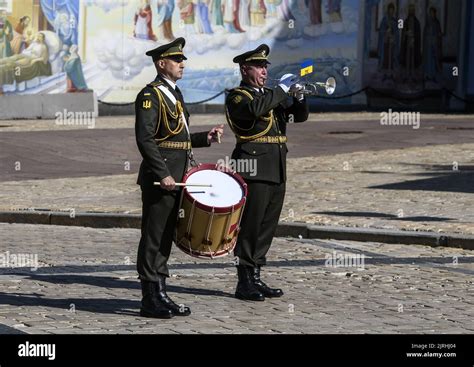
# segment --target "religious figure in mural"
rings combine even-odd
[[[211,21],[213,25],[218,26],[224,26],[222,0],[211,0],[209,7],[210,9],[211,17]]]
[[[277,7],[277,10],[279,19],[283,20],[284,21],[295,20],[295,16],[293,14],[291,10],[291,5],[289,0],[282,0],[281,4]]]
[[[388,78],[393,79],[394,71],[398,64],[399,34],[397,20],[395,16],[395,4],[390,3],[387,8],[387,12],[383,18],[380,26],[378,38],[378,62],[379,69],[384,75],[384,80]]]
[[[228,33],[233,33],[246,32],[241,28],[239,18],[240,0],[225,0],[223,4],[224,12],[224,26]]]
[[[341,7],[341,0],[328,0],[327,7],[327,13],[329,17],[329,22],[331,23],[342,22]]]
[[[64,70],[67,76],[67,93],[77,92],[81,92],[88,91],[87,84],[84,77],[81,60],[78,54],[78,45],[72,45],[69,50],[69,55],[64,58]]]
[[[14,30],[14,34],[13,38],[11,42],[11,46],[13,54],[18,54],[27,48],[32,40],[30,38],[31,33],[29,27],[31,20],[30,16],[24,16],[20,18],[20,19],[17,25]]]
[[[186,32],[187,33],[194,33],[194,29],[193,29],[195,21],[195,17],[194,6],[193,0],[178,0],[177,4],[179,8],[180,14],[180,19],[183,21]]]
[[[48,76],[52,75],[48,49],[45,43],[45,37],[43,33],[38,33],[31,45],[20,54],[11,56],[6,58],[0,59],[0,85],[7,84],[12,84],[15,80],[17,83],[33,79],[39,76]]]
[[[269,18],[273,18],[277,17],[277,6],[281,4],[281,0],[266,0],[264,1],[267,11],[266,16],[267,20]]]
[[[3,8],[0,12],[0,58],[6,58],[12,56],[12,51],[10,42],[13,38],[13,29],[11,24],[7,18],[7,12]]]
[[[251,0],[240,0],[239,9],[239,19],[240,25],[244,27],[248,27],[251,25],[250,12],[250,6]]]
[[[442,65],[441,61],[442,55],[442,32],[441,25],[437,17],[437,10],[432,6],[429,11],[429,16],[424,27],[423,38],[423,61],[425,78],[428,80],[435,80],[442,70]]]
[[[213,33],[210,22],[209,17],[209,11],[208,4],[209,0],[197,0],[196,9],[196,11],[198,15],[196,25],[197,29],[197,33],[206,34],[211,34]]]
[[[250,22],[252,26],[263,26],[265,23],[266,8],[264,2],[264,0],[250,0]]]
[[[157,13],[158,21],[158,25],[160,32],[160,37],[165,39],[167,41],[171,41],[175,39],[172,29],[172,16],[175,6],[175,0],[158,0],[157,5],[158,15]]]
[[[149,0],[142,0],[142,2],[136,11],[134,17],[134,29],[133,36],[140,39],[151,40],[156,41],[156,37],[153,32],[152,27],[152,11]]]
[[[322,0],[305,0],[306,6],[308,7],[310,19],[310,23],[313,24],[320,24],[322,23],[322,19],[321,4]]]
[[[69,46],[73,44],[77,44],[78,41],[77,36],[77,21],[74,14],[63,11],[56,12],[56,15],[54,21],[54,28],[58,36],[64,44]]]
[[[417,18],[415,5],[410,4],[408,8],[408,17],[404,20],[404,24],[402,32],[400,56],[400,63],[405,69],[405,76],[404,81],[410,80],[414,82],[416,69],[421,65],[421,30],[420,23]]]

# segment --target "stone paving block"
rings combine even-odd
[[[441,271],[433,265],[433,259],[440,259],[455,253],[452,249],[433,249],[416,246],[396,247],[382,244],[333,243],[329,241],[312,241],[276,239],[269,255],[269,264],[262,273],[271,284],[280,285],[285,291],[285,297],[257,303],[240,301],[233,298],[236,281],[235,271],[226,258],[213,261],[197,261],[174,248],[172,252],[171,271],[174,276],[169,279],[170,295],[176,300],[190,306],[194,312],[190,317],[167,320],[149,320],[138,317],[140,290],[133,267],[123,268],[123,254],[134,254],[140,233],[133,229],[95,229],[91,228],[0,224],[0,235],[8,241],[0,245],[0,253],[14,249],[18,252],[27,251],[38,253],[47,266],[44,270],[12,272],[0,267],[0,322],[28,333],[113,333],[334,333],[394,333],[415,332],[434,333],[440,330],[461,330],[465,333],[472,333],[473,302],[471,275],[456,272],[448,268]],[[391,261],[381,261],[370,266],[370,272],[358,273],[351,269],[347,272],[329,269],[322,262],[317,265],[310,263],[316,256],[333,251],[326,246],[341,246],[348,254],[356,244],[361,250]],[[474,257],[470,251],[462,251],[467,260]],[[67,312],[71,303],[76,305],[76,313]],[[392,265],[401,259],[413,259],[415,266],[410,261]],[[399,304],[403,304],[403,312],[398,312]],[[68,245],[72,238],[76,246]],[[33,246],[29,240],[36,239]]]
[[[467,144],[441,144],[426,146],[397,147],[375,151],[364,151],[364,146],[346,153],[334,154],[317,152],[313,144],[303,156],[289,156],[287,194],[282,214],[282,222],[301,223],[364,229],[377,228],[389,231],[400,229],[420,232],[474,234],[473,198],[469,186],[472,182],[471,172],[468,167],[474,161],[473,144],[462,134],[455,141],[466,138]],[[122,160],[117,165],[119,170],[106,176],[19,180],[7,180],[1,183],[3,195],[0,199],[0,211],[28,211],[34,208],[58,211],[65,214],[66,218],[52,216],[56,223],[67,224],[69,212],[120,213],[140,214],[141,206],[139,189],[136,183],[136,173],[124,174],[123,165]],[[16,131],[35,130],[40,123],[40,129],[58,132],[52,121],[48,122],[23,123]],[[455,190],[430,190],[430,184],[441,179],[449,181]],[[119,126],[119,122],[98,119],[97,123],[106,125],[111,128]],[[443,142],[449,131],[437,124],[431,132],[443,129]],[[473,116],[456,117],[468,126]],[[453,160],[446,157],[455,157],[459,167],[458,171],[453,171]],[[451,116],[443,116],[445,127],[452,123]],[[128,121],[129,130],[127,138],[133,139],[133,130]],[[136,227],[137,221],[132,219],[133,223],[121,222],[126,226]],[[93,221],[83,219],[85,224],[94,225]],[[291,143],[295,149],[305,144]],[[389,132],[386,145],[394,132]],[[232,144],[229,139],[227,149],[231,150]],[[457,174],[459,188],[454,182]],[[288,133],[292,134],[297,129],[290,129]],[[21,150],[25,143],[21,139]],[[309,125],[301,124],[302,129]],[[136,149],[132,152],[138,157]],[[134,169],[139,168],[136,161]],[[17,121],[10,125],[19,125]]]

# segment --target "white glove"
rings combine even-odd
[[[279,86],[283,89],[285,93],[289,93],[288,92],[293,84],[297,83],[298,79],[298,78],[296,75],[292,74],[286,74],[281,77],[279,82],[278,85]]]
[[[305,96],[304,89],[305,89],[303,85],[298,83],[296,83],[291,86],[289,90],[289,93],[294,96],[297,100],[301,102],[304,98]]]
[[[297,92],[294,96],[299,102],[303,101],[305,97],[305,96],[304,92],[300,91],[301,92]]]

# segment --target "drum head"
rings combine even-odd
[[[222,208],[231,207],[238,204],[242,199],[244,195],[244,191],[243,188],[237,180],[229,174],[216,170],[211,170],[203,169],[190,174],[186,180],[186,183],[207,184],[211,184],[213,187],[189,187],[185,189],[191,197],[200,203],[211,207]]]

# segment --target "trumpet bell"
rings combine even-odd
[[[325,88],[326,92],[328,95],[332,95],[334,92],[336,88],[336,81],[334,77],[329,77],[326,82],[325,84]]]
[[[334,77],[329,77],[326,81],[325,83],[319,82],[312,84],[320,87],[323,87],[328,95],[332,95],[335,91],[336,87],[336,81]],[[317,90],[316,93],[317,95]]]

